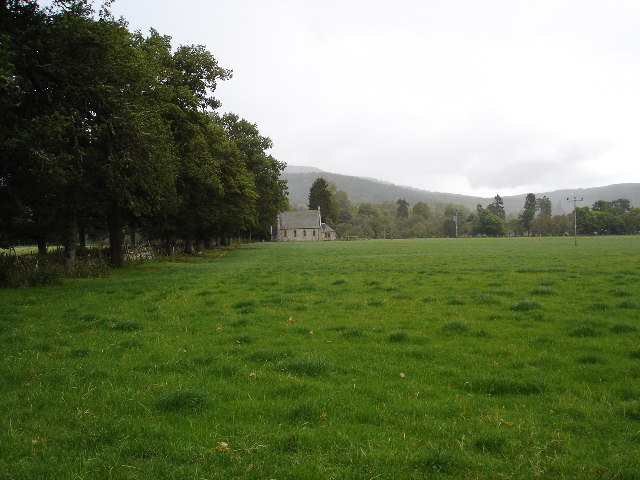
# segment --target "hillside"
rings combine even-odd
[[[432,206],[451,203],[462,205],[474,211],[478,202],[484,206],[492,202],[492,198],[487,198],[457,194],[427,191],[393,184],[372,179],[332,173],[309,167],[288,166],[280,177],[288,181],[289,197],[292,208],[300,208],[307,203],[309,189],[314,180],[320,176],[331,182],[335,183],[338,189],[346,192],[354,205],[367,202],[380,203],[405,198],[411,206],[421,200]],[[578,206],[590,206],[597,200],[611,201],[620,198],[628,198],[633,206],[640,207],[640,183],[626,183],[592,188],[559,190],[550,192],[533,192],[538,197],[547,196],[551,200],[554,214],[566,213],[572,210],[574,202],[567,202],[567,197],[585,198]],[[503,197],[506,213],[516,214],[521,211],[526,197],[526,194]]]

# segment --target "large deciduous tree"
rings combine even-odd
[[[254,231],[264,235],[278,210],[286,208],[286,184],[278,178],[284,165],[266,153],[272,142],[259,134],[256,126],[231,114],[221,118],[213,113],[220,103],[212,96],[218,81],[230,78],[231,72],[220,67],[214,57],[202,46],[179,46],[174,52],[168,38],[151,29],[149,36],[129,32],[125,21],[116,21],[108,11],[108,0],[96,16],[90,0],[62,0],[43,10],[35,0],[0,1],[0,196],[2,213],[0,239],[6,243],[27,238],[37,241],[42,252],[46,249],[46,240],[62,240],[67,264],[73,263],[80,227],[108,226],[112,265],[123,265],[123,227],[142,227],[150,238],[164,237],[169,245],[178,235],[184,237],[186,250],[193,251],[193,242],[212,235],[227,238],[232,234]]]
[[[498,236],[502,236],[506,235],[506,226],[504,221],[499,217],[487,209],[485,209],[480,212],[478,221],[474,227],[473,232],[475,235]]]
[[[412,211],[412,215],[421,217],[426,220],[433,218],[433,213],[431,209],[427,203],[420,201],[413,206]]]
[[[225,114],[220,120],[230,138],[236,145],[241,153],[242,159],[247,170],[252,176],[258,198],[256,217],[249,228],[257,233],[259,238],[266,239],[270,237],[269,230],[274,223],[278,212],[288,208],[287,189],[286,182],[279,179],[280,173],[285,169],[285,164],[278,161],[266,152],[272,148],[272,141],[267,137],[260,135],[257,126],[233,114]]]

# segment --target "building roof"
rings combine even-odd
[[[322,223],[321,226],[322,230],[327,233],[334,232],[335,232],[335,230],[325,223]]]
[[[280,228],[284,229],[299,228],[320,228],[320,212],[317,210],[307,210],[305,211],[288,211],[280,213]]]

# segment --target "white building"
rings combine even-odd
[[[316,210],[292,211],[279,212],[277,219],[277,224],[273,232],[272,239],[276,241],[314,241],[337,240],[336,231],[326,224],[322,222],[320,208]]]

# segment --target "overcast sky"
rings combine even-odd
[[[173,44],[204,44],[222,66],[233,70],[233,79],[221,83],[215,95],[222,103],[221,111],[231,111],[257,124],[262,134],[274,140],[273,156],[289,164],[311,166],[338,173],[371,177],[427,190],[493,196],[640,181],[640,0],[234,0],[116,0],[111,11],[128,19],[131,28],[146,32],[150,26],[173,38]]]

